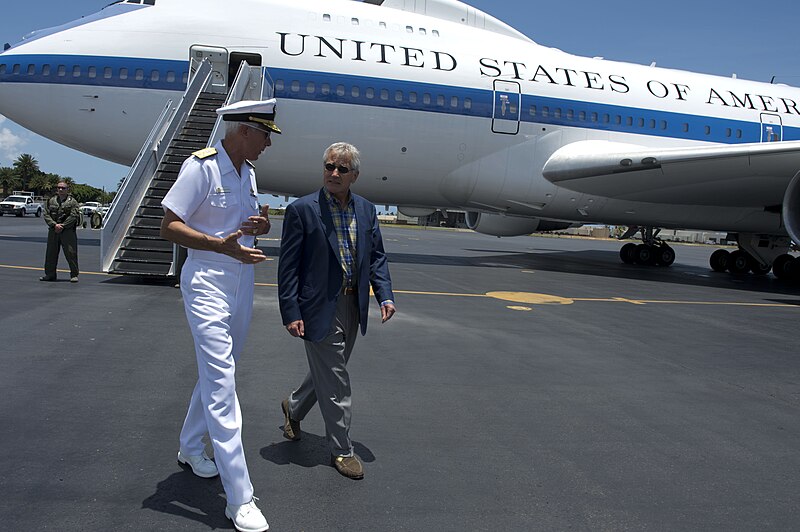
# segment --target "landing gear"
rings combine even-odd
[[[741,275],[749,272],[755,275],[762,276],[772,271],[777,278],[783,280],[800,280],[800,259],[786,253],[792,249],[792,241],[783,236],[740,234],[735,237],[739,244],[739,249],[730,252],[723,249],[716,250],[710,257],[709,261],[711,269],[717,272],[728,272],[735,275]]]
[[[641,231],[643,244],[636,244],[631,242],[624,244],[620,250],[620,257],[623,262],[627,264],[670,266],[675,261],[675,253],[673,249],[663,241],[656,237],[660,229],[631,227],[620,239],[628,238]]]

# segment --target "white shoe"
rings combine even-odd
[[[180,451],[178,451],[177,458],[178,462],[182,464],[186,464],[190,466],[194,474],[202,478],[211,478],[217,476],[219,473],[215,463],[204,452],[200,455],[190,456],[185,455]]]
[[[225,511],[226,517],[232,520],[237,531],[244,532],[261,532],[269,530],[269,526],[261,511],[258,508],[255,503],[256,497],[247,503],[240,505],[227,505]]]

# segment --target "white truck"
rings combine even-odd
[[[37,217],[41,217],[43,210],[43,206],[40,198],[34,197],[32,192],[14,191],[11,195],[5,198],[0,204],[0,216],[13,214],[19,217],[25,216],[27,214],[33,214]]]

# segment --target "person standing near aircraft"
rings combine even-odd
[[[366,333],[370,284],[381,307],[382,322],[388,321],[396,311],[387,261],[374,204],[349,191],[359,174],[360,156],[356,147],[345,143],[335,143],[327,148],[323,157],[323,188],[286,206],[278,271],[279,301],[283,323],[290,334],[303,339],[310,370],[302,383],[281,405],[284,416],[284,437],[294,441],[301,439],[300,423],[317,401],[324,420],[332,463],[339,473],[351,479],[363,479],[363,466],[355,454],[349,434],[351,419],[351,386],[346,366],[353,348],[360,323],[362,335]]]
[[[239,531],[257,532],[269,529],[266,519],[256,505],[241,438],[241,411],[235,388],[235,368],[245,342],[251,318],[254,290],[254,265],[267,259],[262,251],[253,247],[256,235],[268,233],[270,226],[266,205],[259,213],[255,175],[252,163],[271,143],[270,134],[282,132],[274,123],[275,103],[274,99],[260,102],[243,101],[218,109],[217,113],[228,123],[225,138],[214,146],[194,153],[183,165],[176,181],[162,202],[165,212],[161,228],[162,237],[190,249],[182,270],[180,283],[186,313],[195,344],[199,378],[194,390],[180,436],[179,462],[188,465],[196,475],[206,478],[220,475],[227,499],[225,514]],[[207,432],[213,446],[215,462],[206,455],[202,439]]]
[[[45,275],[40,277],[40,281],[57,281],[57,268],[59,249],[62,249],[70,269],[70,282],[77,283],[79,272],[77,249],[77,227],[79,216],[79,206],[77,202],[69,193],[69,185],[61,180],[57,185],[57,195],[48,199],[43,217],[49,228],[44,269]]]

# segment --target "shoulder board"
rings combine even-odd
[[[254,163],[248,160],[245,160],[245,161],[251,168],[255,168],[255,167]]]
[[[200,159],[203,159],[217,154],[217,150],[212,147],[208,147],[192,153],[192,155]]]

